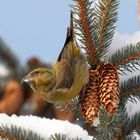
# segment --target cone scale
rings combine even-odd
[[[117,113],[118,107],[120,96],[119,79],[118,73],[116,67],[114,66],[110,63],[103,63],[97,67],[97,69],[99,73],[99,87],[100,91],[99,89],[100,101],[101,105],[102,105],[108,114],[109,115],[113,115]]]
[[[85,121],[89,123],[93,121],[97,118],[98,118],[99,108],[100,104],[99,97],[98,86],[99,80],[97,75],[97,71],[92,69],[91,67],[89,70],[89,82],[87,86],[87,88],[85,92],[84,97],[81,103],[81,108],[83,116],[85,120]]]

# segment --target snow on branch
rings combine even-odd
[[[4,126],[9,127],[14,126],[19,127],[23,129],[32,131],[32,132],[36,133],[42,137],[42,138],[47,139],[51,137],[53,135],[58,134],[62,134],[66,136],[66,139],[73,139],[80,138],[84,140],[91,140],[94,138],[90,136],[89,136],[87,132],[88,131],[83,130],[80,126],[73,124],[67,121],[63,121],[59,120],[42,118],[34,116],[17,116],[15,115],[9,116],[5,114],[0,114],[0,123],[1,127]]]

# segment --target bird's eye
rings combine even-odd
[[[35,75],[39,73],[39,71],[35,71],[31,74],[34,75]]]

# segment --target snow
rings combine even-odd
[[[107,54],[107,57],[116,52],[116,50],[121,49],[121,48],[126,46],[130,44],[136,45],[135,44],[139,42],[140,42],[140,31],[138,31],[133,34],[121,34],[117,32],[115,34],[112,42],[110,46],[109,50]]]
[[[9,73],[8,69],[4,66],[5,65],[0,64],[0,77],[4,77],[8,75]]]
[[[131,139],[134,140],[140,140],[140,137],[138,133],[134,130],[130,136]]]
[[[131,138],[133,139],[131,140],[140,140],[140,136],[135,132]]]
[[[138,98],[134,97],[132,98],[136,101],[134,102],[130,102],[132,101],[128,100],[125,106],[126,108],[126,112],[125,112],[128,117],[131,118],[137,113],[140,113],[140,100]]]
[[[54,119],[51,120],[51,119],[42,118],[34,116],[20,116],[12,115],[11,117],[5,114],[0,114],[0,124],[6,124],[8,126],[15,125],[19,127],[23,128],[27,130],[29,129],[34,132],[38,134],[45,139],[49,138],[52,134],[58,133],[62,133],[66,135],[67,137],[67,139],[75,139],[77,137],[82,138],[82,140],[92,140],[93,137],[89,136],[86,130],[82,130],[84,129],[80,127],[80,126],[72,124],[71,123],[67,121],[63,121]]]
[[[134,45],[139,42],[140,42],[140,31],[138,31],[132,34],[121,34],[117,32],[115,34],[113,38],[113,40],[109,49],[109,54],[111,54],[115,52],[116,50],[120,49],[125,46],[130,44],[134,44]]]
[[[138,31],[132,34],[121,34],[117,32],[115,33],[113,41],[111,45],[111,49],[110,47],[111,52],[114,52],[115,50],[120,48],[129,44],[135,44],[140,41],[140,31]]]

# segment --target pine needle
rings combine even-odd
[[[128,95],[132,95],[136,96],[134,95],[140,91],[140,75],[138,76],[136,76],[131,78],[127,80],[122,82],[120,87],[121,93],[121,95],[122,97]]]
[[[19,62],[17,57],[16,56],[5,43],[1,37],[0,40],[0,58],[2,62],[3,62],[8,66],[13,69],[17,68],[19,66]]]
[[[0,132],[0,137],[5,138],[3,139],[14,140],[22,140],[16,137],[11,135],[10,133],[6,132]]]
[[[94,48],[94,44],[91,34],[91,29],[90,24],[92,23],[90,23],[88,15],[89,15],[89,11],[92,9],[90,8],[91,4],[93,3],[87,0],[74,0],[76,1],[76,5],[75,7],[77,8],[74,8],[74,12],[79,16],[79,19],[75,19],[75,22],[78,23],[79,27],[77,28],[81,28],[78,30],[81,30],[82,34],[81,32],[79,35],[85,43],[84,43],[88,49],[89,56],[91,60],[92,64],[94,61],[96,56],[95,55]]]
[[[95,48],[96,46],[96,51],[95,53],[97,57],[97,61],[99,61],[101,57],[104,57],[108,50],[108,48],[110,45],[112,41],[114,33],[115,28],[115,24],[117,20],[117,13],[119,2],[119,0],[99,0],[95,7],[95,12],[94,10],[95,16],[94,20],[95,24],[94,40],[97,42]]]
[[[109,61],[115,65],[120,72],[120,73],[125,74],[127,73],[124,71],[129,71],[131,72],[137,70],[138,70],[138,66],[140,66],[140,42],[135,45],[130,44],[130,45],[127,46],[122,48],[122,49],[115,52],[109,59]]]

